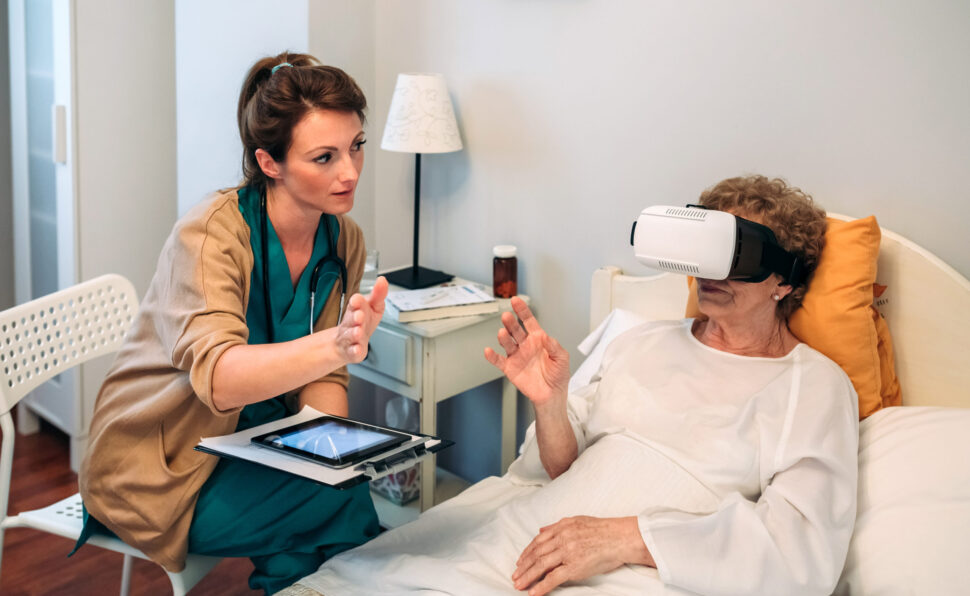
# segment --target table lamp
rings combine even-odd
[[[453,109],[443,75],[435,73],[400,73],[398,77],[390,106],[381,146],[385,150],[415,154],[414,212],[413,231],[413,257],[411,266],[384,274],[390,283],[410,289],[423,288],[451,280],[453,275],[419,266],[420,177],[421,153],[443,153],[461,150],[462,145]]]

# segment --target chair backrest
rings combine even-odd
[[[11,308],[0,313],[0,414],[6,414],[32,390],[61,372],[98,356],[117,351],[138,310],[137,294],[131,282],[118,274],[108,274]]]
[[[116,351],[120,347],[138,309],[137,294],[131,282],[120,275],[108,274],[11,308],[0,313],[0,429],[2,433],[2,446],[0,450],[0,520],[6,520],[13,463],[14,427],[10,410],[31,391],[61,372],[101,355]]]

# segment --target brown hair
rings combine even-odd
[[[339,68],[322,65],[312,55],[284,52],[274,57],[266,57],[256,62],[250,69],[241,90],[237,111],[237,118],[243,149],[242,167],[245,185],[253,185],[263,191],[269,181],[256,162],[255,151],[262,147],[275,161],[284,161],[292,140],[293,129],[310,110],[331,110],[356,113],[363,124],[365,120],[366,98],[354,80]]]
[[[731,212],[739,216],[749,218],[756,217],[773,231],[780,246],[803,261],[806,281],[794,287],[792,292],[779,302],[777,315],[785,321],[801,305],[812,273],[815,269],[824,244],[824,235],[827,228],[826,212],[816,205],[809,195],[779,178],[771,179],[758,175],[723,180],[701,194],[699,203],[708,208]]]

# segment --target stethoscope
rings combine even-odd
[[[338,323],[342,318],[344,311],[347,283],[347,269],[344,260],[338,256],[337,249],[330,226],[326,220],[326,214],[321,214],[320,223],[326,230],[328,249],[328,254],[318,260],[312,271],[310,281],[310,298],[309,333],[313,334],[315,299],[320,274],[324,266],[329,262],[336,263],[340,271],[341,295],[338,316]],[[262,245],[261,247],[265,321],[268,335],[269,343],[275,343],[275,331],[272,315],[271,298],[268,279],[268,240],[267,223],[268,219],[265,192],[260,199],[260,205]]]

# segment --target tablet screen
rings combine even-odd
[[[401,444],[410,439],[410,435],[376,427],[340,418],[326,416],[252,438],[252,442],[267,447],[274,448],[335,467],[342,467],[359,462],[378,452]]]

